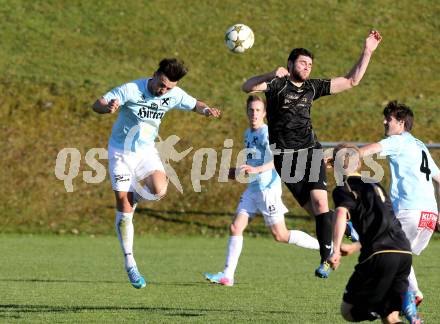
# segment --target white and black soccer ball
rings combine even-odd
[[[254,42],[254,34],[251,28],[243,24],[236,24],[227,29],[225,36],[225,42],[227,46],[232,52],[237,53],[242,53],[249,49],[253,46]]]

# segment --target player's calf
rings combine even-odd
[[[289,241],[290,233],[287,229],[284,222],[280,223],[278,223],[271,226],[271,233],[276,242],[288,243]]]

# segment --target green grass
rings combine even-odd
[[[82,236],[2,235],[0,251],[3,261],[0,265],[0,288],[2,295],[0,306],[0,321],[5,323],[40,322],[62,323],[131,322],[205,322],[250,322],[343,323],[338,311],[343,290],[357,257],[346,258],[338,271],[334,272],[328,280],[316,279],[313,274],[318,258],[318,252],[280,244],[268,239],[246,237],[243,251],[236,275],[236,285],[232,287],[215,286],[203,281],[202,272],[222,270],[226,243],[226,238],[155,236],[136,236],[135,248],[138,266],[149,280],[149,284],[144,290],[136,290],[130,286],[123,268],[122,258],[116,237],[99,236],[95,237]],[[420,309],[427,323],[440,322],[438,292],[440,285],[435,271],[438,267],[437,256],[440,252],[440,241],[434,240],[420,257],[414,258],[416,272],[425,297]]]
[[[158,204],[146,206],[157,211],[179,211],[173,217],[195,212],[232,213],[243,187],[213,180],[202,182],[202,193],[194,193],[190,179],[190,170],[194,151],[203,147],[212,147],[220,154],[225,138],[233,138],[235,154],[241,148],[243,132],[247,125],[243,110],[246,95],[240,91],[241,84],[247,78],[285,65],[289,50],[300,45],[316,53],[312,77],[331,77],[346,74],[358,58],[369,28],[377,28],[383,34],[383,41],[375,54],[360,86],[344,94],[321,99],[314,104],[312,115],[316,132],[321,141],[377,141],[382,137],[381,112],[384,103],[392,99],[398,99],[409,104],[415,110],[416,120],[414,134],[426,142],[440,142],[439,113],[439,85],[440,66],[438,58],[440,2],[434,0],[404,1],[315,1],[295,0],[295,4],[280,0],[266,1],[134,1],[52,1],[0,0],[1,39],[0,54],[0,138],[0,183],[9,185],[0,187],[0,232],[68,232],[73,230],[88,233],[108,233],[112,231],[113,197],[108,179],[102,184],[85,184],[81,172],[92,170],[83,160],[87,150],[96,147],[105,148],[115,116],[104,116],[93,113],[89,106],[107,90],[129,80],[151,75],[162,57],[177,56],[187,62],[191,71],[181,82],[181,86],[191,94],[223,110],[223,118],[219,121],[210,121],[191,113],[171,112],[163,121],[160,134],[164,139],[175,133],[182,139],[176,148],[183,150],[191,146],[195,149],[184,160],[173,164],[185,188],[183,196],[171,186],[167,197]],[[65,147],[79,148],[82,157],[79,175],[73,181],[75,191],[67,194],[62,182],[53,175],[58,152]],[[235,55],[227,51],[223,41],[224,31],[237,21],[247,24],[255,31],[256,39],[254,47],[243,55]],[[303,212],[289,195],[285,195],[286,203],[295,216],[302,216]],[[198,217],[190,216],[196,221],[206,221],[206,216]]]

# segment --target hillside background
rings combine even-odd
[[[214,235],[224,234],[244,186],[231,183],[217,183],[218,173],[209,181],[202,181],[202,193],[195,193],[192,187],[190,173],[194,151],[209,146],[217,151],[219,164],[224,139],[233,139],[235,154],[241,148],[243,131],[247,126],[244,110],[245,95],[239,88],[248,77],[264,73],[284,65],[292,47],[307,47],[315,54],[312,77],[334,77],[347,73],[359,57],[365,39],[370,29],[378,29],[384,37],[360,86],[346,93],[324,98],[314,103],[312,118],[320,141],[378,141],[383,135],[382,110],[387,101],[397,99],[412,107],[416,117],[414,134],[425,142],[440,142],[439,118],[440,114],[440,59],[438,53],[440,45],[440,1],[424,1],[208,1],[50,1],[0,0],[0,184],[0,232],[104,234],[113,232],[114,200],[108,176],[102,183],[90,184],[83,182],[83,171],[93,171],[85,162],[85,155],[91,148],[105,148],[115,116],[95,114],[91,109],[93,102],[110,89],[127,81],[152,75],[162,57],[178,57],[186,62],[191,72],[179,83],[186,91],[223,111],[222,120],[210,120],[195,114],[176,111],[168,113],[162,124],[160,134],[164,139],[173,134],[182,138],[176,147],[180,152],[192,146],[193,150],[184,160],[172,164],[183,184],[183,195],[170,185],[167,197],[159,202],[140,205],[135,229],[140,232],[200,233]],[[76,148],[82,153],[79,174],[73,181],[73,192],[66,192],[64,185],[55,175],[56,157],[63,148]],[[243,55],[229,53],[223,42],[224,32],[233,23],[243,23],[252,27],[256,38],[254,47]],[[285,202],[289,209],[288,224],[314,232],[314,223],[297,205],[285,189]],[[250,229],[255,236],[265,232],[261,218]],[[440,151],[433,151],[434,158],[440,163]],[[107,159],[100,162],[107,166]]]

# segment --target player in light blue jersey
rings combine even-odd
[[[274,168],[268,137],[268,129],[264,121],[266,114],[265,103],[260,97],[253,95],[247,99],[247,115],[250,127],[245,132],[245,146],[247,154],[246,164],[241,166],[239,171],[250,175],[248,187],[241,197],[234,220],[230,226],[230,237],[228,243],[226,260],[224,271],[215,274],[205,273],[205,278],[214,283],[230,286],[234,285],[234,276],[243,245],[243,233],[249,222],[258,212],[263,214],[266,226],[270,227],[272,235],[276,241],[292,244],[311,249],[319,250],[319,242],[313,237],[301,231],[287,229],[284,219],[284,214],[288,211],[281,199],[282,190],[280,178]],[[237,171],[233,167],[230,171],[230,178],[235,179]]]
[[[132,219],[137,202],[143,199],[150,200],[158,200],[165,195],[167,188],[167,176],[155,145],[160,124],[165,114],[172,109],[178,109],[188,111],[193,111],[205,116],[220,117],[220,110],[208,107],[205,103],[194,98],[177,86],[178,81],[186,75],[187,69],[181,61],[172,58],[163,60],[159,63],[159,67],[152,77],[129,82],[113,89],[95,102],[92,109],[96,112],[102,114],[119,112],[116,122],[114,123],[108,146],[109,168],[112,185],[116,200],[116,214],[115,227],[125,259],[125,267],[130,281],[135,288],[143,288],[146,284],[145,280],[139,272],[133,254],[133,243],[134,231]]]
[[[426,248],[432,235],[438,224],[438,209],[433,182],[436,186],[440,186],[440,171],[424,143],[412,136],[410,132],[413,124],[413,113],[409,107],[396,101],[392,101],[384,108],[384,125],[386,138],[378,142],[362,147],[360,152],[363,156],[377,153],[388,158],[391,174],[391,183],[390,196],[396,216],[399,220],[405,233],[411,244],[412,253],[418,255]],[[414,294],[418,305],[422,301],[423,296],[419,289],[413,267],[409,276],[409,295]]]

